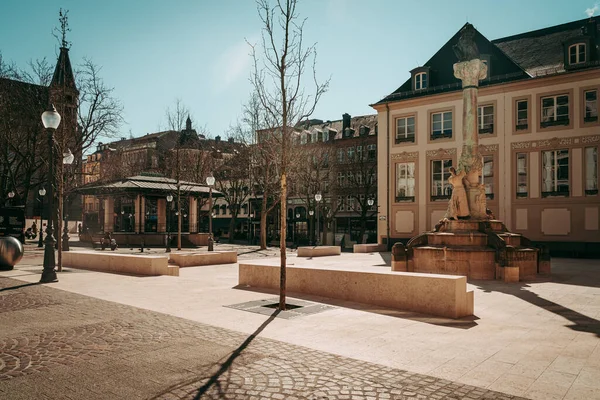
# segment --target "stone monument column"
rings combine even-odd
[[[457,169],[466,173],[466,189],[471,219],[487,219],[485,190],[484,185],[480,182],[483,166],[482,157],[479,152],[477,117],[478,97],[478,89],[479,81],[487,76],[487,65],[479,58],[479,53],[473,38],[474,30],[469,23],[464,29],[463,34],[454,49],[460,61],[453,66],[455,76],[462,81],[463,95],[463,112],[462,116],[463,124],[462,128],[463,146]]]

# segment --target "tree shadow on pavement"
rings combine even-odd
[[[197,393],[194,397],[194,400],[200,399],[202,396],[214,386],[216,386],[220,394],[222,394],[221,385],[219,378],[230,369],[234,362],[258,335],[275,319],[280,312],[280,310],[275,310],[267,320],[262,324],[235,350],[231,354],[221,365],[217,372],[201,387],[199,388]]]
[[[500,282],[478,282],[476,283],[470,282],[486,292],[490,292],[494,291],[512,295],[529,303],[536,306],[553,313],[571,322],[571,325],[565,325],[569,328],[576,331],[593,333],[600,338],[600,321],[594,319],[562,305],[541,297],[537,294],[527,289],[531,286],[522,282],[511,284],[507,284]]]
[[[42,283],[38,282],[33,282],[35,283],[28,283],[20,285],[10,287],[6,287],[0,288],[0,292],[11,290],[14,290],[22,288],[32,286],[39,285]]]

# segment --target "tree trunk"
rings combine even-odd
[[[229,236],[228,243],[232,244],[234,241],[235,226],[236,224],[237,218],[232,215],[229,226]]]
[[[286,195],[287,185],[285,172],[282,172],[281,179],[280,214],[280,289],[279,310],[283,312],[286,308],[286,236],[287,232],[286,213],[287,213],[286,206]]]
[[[266,200],[263,194],[263,199],[261,207],[260,230],[260,249],[263,250],[267,248],[267,207]]]

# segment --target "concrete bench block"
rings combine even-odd
[[[324,256],[341,255],[341,246],[307,246],[305,247],[298,247],[297,254],[298,257],[317,257]]]
[[[473,291],[467,291],[466,277],[460,276],[383,271],[379,272],[368,272],[325,267],[318,268],[287,266],[287,291],[362,303],[452,318],[457,318],[473,315],[474,306]],[[279,289],[280,267],[275,265],[246,264],[239,264],[239,284],[253,287],[273,289]]]
[[[167,256],[151,255],[143,255],[122,254],[110,252],[97,252],[69,251],[62,254],[63,267],[92,270],[102,272],[119,273],[154,276],[164,275],[179,276],[179,266],[169,266]]]
[[[387,250],[386,245],[382,244],[372,243],[370,244],[354,244],[353,248],[353,252],[356,253],[364,253],[379,252],[383,252]]]
[[[211,252],[204,252],[200,253],[196,252],[191,252],[171,253],[170,257],[172,262],[176,264],[180,267],[201,266],[209,265],[226,264],[237,263],[237,251],[213,251]]]

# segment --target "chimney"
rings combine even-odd
[[[221,141],[221,137],[219,136],[215,136],[215,142],[217,142],[217,143]]]
[[[350,128],[351,121],[351,117],[349,114],[345,113],[342,116],[343,123],[342,127],[342,131],[344,131],[348,128]]]

